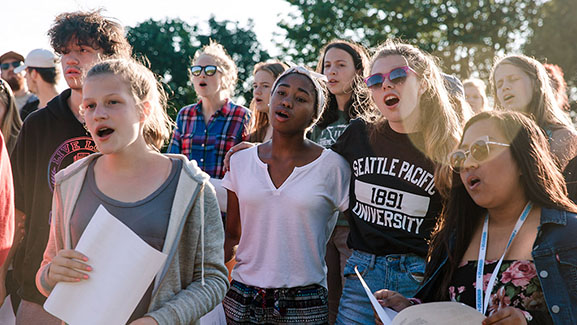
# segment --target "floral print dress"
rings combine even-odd
[[[547,307],[541,286],[534,263],[528,260],[504,260],[497,275],[487,310],[487,315],[491,315],[501,309],[509,306],[517,308],[523,311],[528,320],[533,320],[529,323],[543,324],[552,323]],[[465,264],[460,265],[453,276],[449,289],[449,297],[451,301],[460,302],[473,307],[476,305],[475,296],[475,289],[477,261],[469,261]],[[485,292],[487,285],[494,270],[497,264],[498,260],[492,261],[485,261],[484,276],[484,283],[483,292]]]

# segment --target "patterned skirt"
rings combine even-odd
[[[304,287],[285,288],[265,289],[246,285],[233,280],[224,300],[223,304],[228,324],[328,324],[328,290],[320,285],[311,285]]]

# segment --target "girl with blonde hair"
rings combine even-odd
[[[16,105],[14,96],[10,87],[7,82],[0,78],[0,130],[4,136],[6,148],[9,154],[14,147],[20,130],[22,125],[22,121],[20,118]]]
[[[475,114],[479,113],[483,111],[489,110],[489,103],[486,94],[486,85],[481,79],[471,78],[464,81],[463,83],[466,101],[468,102],[472,109]]]
[[[159,152],[169,136],[170,120],[165,111],[165,101],[162,89],[151,71],[142,65],[128,59],[105,61],[94,66],[88,73],[83,86],[81,111],[86,121],[86,128],[91,134],[100,152],[79,160],[56,175],[50,236],[36,280],[37,288],[47,297],[58,282],[76,282],[90,279],[90,258],[74,249],[96,210],[101,205],[151,246],[169,256],[167,260],[132,313],[129,324],[194,324],[221,301],[228,286],[223,250],[224,235],[214,189],[208,182],[208,176],[183,155],[164,155]]]
[[[447,193],[450,187],[450,172],[446,164],[447,156],[457,143],[462,123],[450,100],[439,68],[432,57],[413,46],[397,41],[389,40],[377,48],[370,64],[370,76],[364,80],[371,92],[373,99],[383,117],[373,122],[361,119],[353,120],[332,148],[343,156],[349,163],[352,169],[349,195],[350,231],[347,243],[353,252],[344,269],[345,282],[336,324],[363,323],[373,323],[373,310],[355,273],[355,266],[373,290],[384,287],[399,291],[408,296],[414,295],[424,275],[428,241],[442,207],[442,194]]]
[[[491,80],[496,106],[501,109],[523,112],[529,114],[546,133],[548,137],[552,154],[557,158],[561,171],[577,152],[577,133],[569,117],[558,104],[545,68],[538,60],[522,55],[509,55],[497,60],[491,72]]]
[[[250,104],[250,108],[253,114],[249,141],[262,143],[271,139],[272,135],[272,128],[269,121],[269,105],[272,85],[278,76],[289,67],[280,61],[268,61],[259,63],[254,67],[253,74],[254,79],[253,86],[253,98]]]
[[[223,46],[211,40],[211,42],[195,53],[190,71],[192,84],[199,99],[198,103],[186,106],[179,111],[176,121],[176,125],[168,151],[170,153],[180,153],[197,162],[198,166],[213,178],[221,179],[225,173],[223,162],[225,155],[230,148],[243,140],[248,140],[251,112],[245,107],[233,103],[231,99],[238,79],[238,68]]]

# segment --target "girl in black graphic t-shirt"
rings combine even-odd
[[[344,271],[346,279],[337,320],[337,324],[360,323],[370,323],[374,321],[371,305],[354,272],[355,265],[373,291],[385,288],[401,292],[406,296],[413,296],[423,276],[427,249],[427,241],[442,207],[441,196],[450,186],[449,172],[445,163],[447,155],[457,143],[462,123],[452,107],[439,69],[430,56],[412,46],[394,41],[388,41],[378,48],[371,62],[370,75],[365,81],[383,118],[375,122],[368,122],[361,119],[354,120],[332,148],[348,160],[352,169],[350,193],[350,234],[347,243],[354,251]]]

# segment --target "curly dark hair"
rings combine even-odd
[[[102,16],[100,10],[86,12],[82,11],[62,13],[56,17],[54,23],[48,32],[51,44],[54,50],[59,54],[63,54],[72,41],[81,46],[89,46],[95,49],[102,49],[105,56],[110,57],[130,57],[132,49],[125,36],[124,28],[117,22],[109,18]]]

